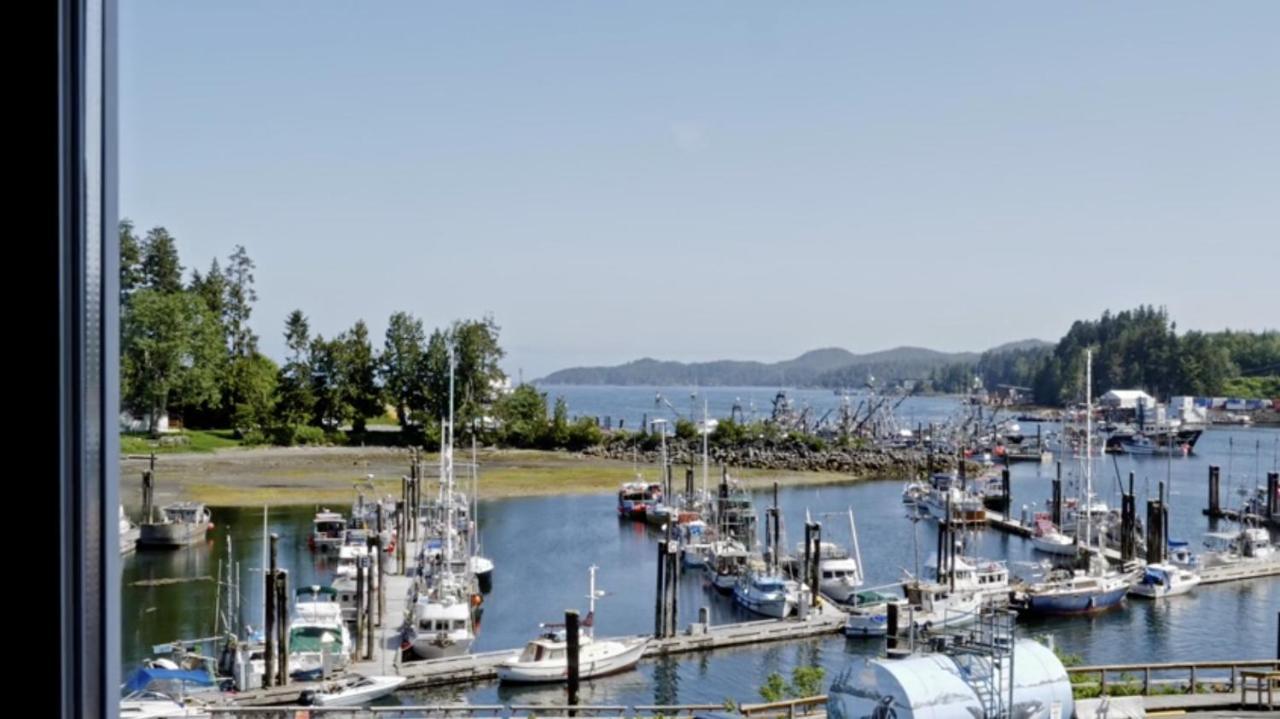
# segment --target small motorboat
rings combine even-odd
[[[310,539],[310,548],[326,551],[340,547],[345,543],[345,535],[347,527],[346,519],[340,513],[332,512],[326,508],[316,514],[313,519],[313,529]]]
[[[1046,513],[1037,513],[1035,521],[1035,529],[1031,538],[1033,548],[1040,552],[1062,556],[1076,556],[1078,548],[1073,538],[1062,533],[1052,522]]]
[[[1187,593],[1202,581],[1199,574],[1189,569],[1170,563],[1148,565],[1141,578],[1130,587],[1129,594],[1141,597],[1155,599]]]
[[[186,688],[188,684],[206,688],[213,687],[214,682],[208,672],[157,667],[145,667],[132,674],[123,687],[125,693],[120,702],[118,715],[124,719],[208,719],[211,715],[201,704],[186,697]],[[157,691],[158,687],[176,687],[175,691]]]
[[[396,676],[356,676],[343,681],[326,683],[320,690],[307,690],[302,692],[299,701],[303,706],[361,706],[390,694],[406,681],[408,677]]]

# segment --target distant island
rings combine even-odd
[[[842,348],[825,348],[808,351],[793,359],[772,363],[729,360],[689,363],[644,358],[611,367],[575,367],[556,371],[536,382],[545,385],[668,385],[838,387],[860,388],[872,377],[879,383],[897,384],[906,381],[923,380],[946,368],[956,366],[974,366],[983,355],[1051,349],[1054,343],[1036,339],[1028,339],[1001,345],[983,352],[946,352],[926,348],[905,346],[859,355]]]

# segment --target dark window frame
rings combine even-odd
[[[118,218],[116,190],[117,148],[117,8],[115,0],[57,0],[58,189],[57,274],[58,498],[59,502],[58,579],[60,689],[57,700],[59,717],[110,718],[118,716],[120,676],[120,561],[118,526],[119,389]]]

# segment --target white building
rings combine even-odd
[[[1157,404],[1155,398],[1140,390],[1110,390],[1099,398],[1099,405],[1110,409],[1137,410],[1141,405],[1150,410],[1155,408]]]

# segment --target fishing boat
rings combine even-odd
[[[160,508],[160,520],[144,522],[140,525],[137,546],[141,548],[170,548],[186,546],[203,541],[211,525],[211,511],[200,502],[179,502]]]
[[[592,565],[589,569],[589,611],[578,630],[578,666],[580,679],[589,679],[629,670],[639,662],[648,643],[648,637],[611,640],[596,640],[594,636],[595,600],[605,594],[595,588],[596,567]],[[498,663],[495,669],[499,680],[506,683],[538,683],[567,681],[568,675],[568,635],[563,625],[543,624],[545,632],[527,644],[521,652]]]
[[[1073,538],[1061,532],[1052,522],[1048,513],[1036,513],[1034,523],[1034,529],[1031,538],[1033,549],[1044,553],[1062,556],[1075,556],[1078,552],[1078,547]]]
[[[962,523],[979,523],[985,521],[986,511],[982,495],[965,486],[965,481],[958,476],[946,473],[936,473],[931,478],[931,485],[919,504],[927,509],[931,517],[939,521],[946,521],[949,505],[951,521]]]
[[[1202,560],[1205,567],[1214,566],[1274,562],[1280,562],[1280,554],[1273,545],[1267,530],[1260,527],[1245,527],[1237,532],[1220,532],[1206,534],[1206,547],[1210,550],[1204,553]]]
[[[344,542],[347,523],[342,514],[330,511],[327,507],[316,513],[313,519],[309,545],[313,550],[328,551],[341,546]]]
[[[354,650],[354,643],[343,616],[343,609],[338,600],[338,592],[331,586],[312,585],[296,589],[294,612],[289,628],[289,665],[291,676],[300,679],[317,678],[346,667]]]
[[[467,653],[475,639],[473,624],[473,606],[461,584],[454,584],[443,579],[428,594],[419,596],[413,604],[413,621],[408,630],[407,641],[417,656],[428,659],[456,656]]]
[[[837,545],[823,542],[820,546],[818,565],[820,593],[838,603],[850,603],[854,594],[863,583],[863,576],[858,562]]]
[[[796,608],[798,597],[794,589],[788,586],[788,582],[782,575],[769,571],[763,567],[754,567],[739,576],[734,588],[734,598],[736,603],[752,612],[766,616],[784,618],[791,615]]]
[[[648,505],[652,502],[662,501],[662,488],[661,484],[642,482],[628,482],[623,484],[619,490],[617,510],[620,518],[644,520]]]
[[[338,548],[338,564],[332,586],[337,595],[337,600],[341,607],[344,620],[348,622],[355,622],[359,609],[358,604],[359,600],[358,591],[357,568],[370,551],[367,545],[347,544]]]
[[[408,677],[398,676],[356,676],[337,681],[325,683],[321,688],[305,690],[300,694],[300,704],[304,706],[361,706],[391,694],[406,681]]]
[[[908,482],[903,486],[902,499],[903,504],[913,505],[921,502],[929,490],[929,484],[917,480]]]
[[[712,586],[721,593],[726,594],[731,593],[736,585],[739,575],[745,572],[753,555],[740,543],[733,540],[720,540],[713,543],[708,560],[704,565],[704,572]]]
[[[886,636],[888,627],[888,605],[897,604],[903,617],[907,616],[906,607],[906,599],[902,596],[877,590],[866,590],[855,594],[852,603],[841,606],[849,615],[844,628],[844,633],[848,636],[866,637],[871,636]]]
[[[486,594],[492,591],[492,586],[494,566],[493,561],[485,557],[477,555],[473,555],[469,559],[470,571],[475,576],[479,586],[480,591]]]
[[[906,613],[901,619],[904,631],[913,623],[917,631],[930,631],[941,628],[961,626],[975,622],[983,602],[982,597],[978,592],[952,588],[947,584],[936,582],[915,581],[905,584]]]
[[[1170,563],[1147,565],[1142,575],[1129,589],[1130,594],[1141,597],[1155,599],[1187,593],[1202,582],[1198,572]]]
[[[681,558],[683,567],[693,569],[705,567],[711,556],[713,544],[710,540],[710,533],[708,525],[700,519],[695,519],[687,522],[682,522],[677,525],[677,534],[681,550]]]

